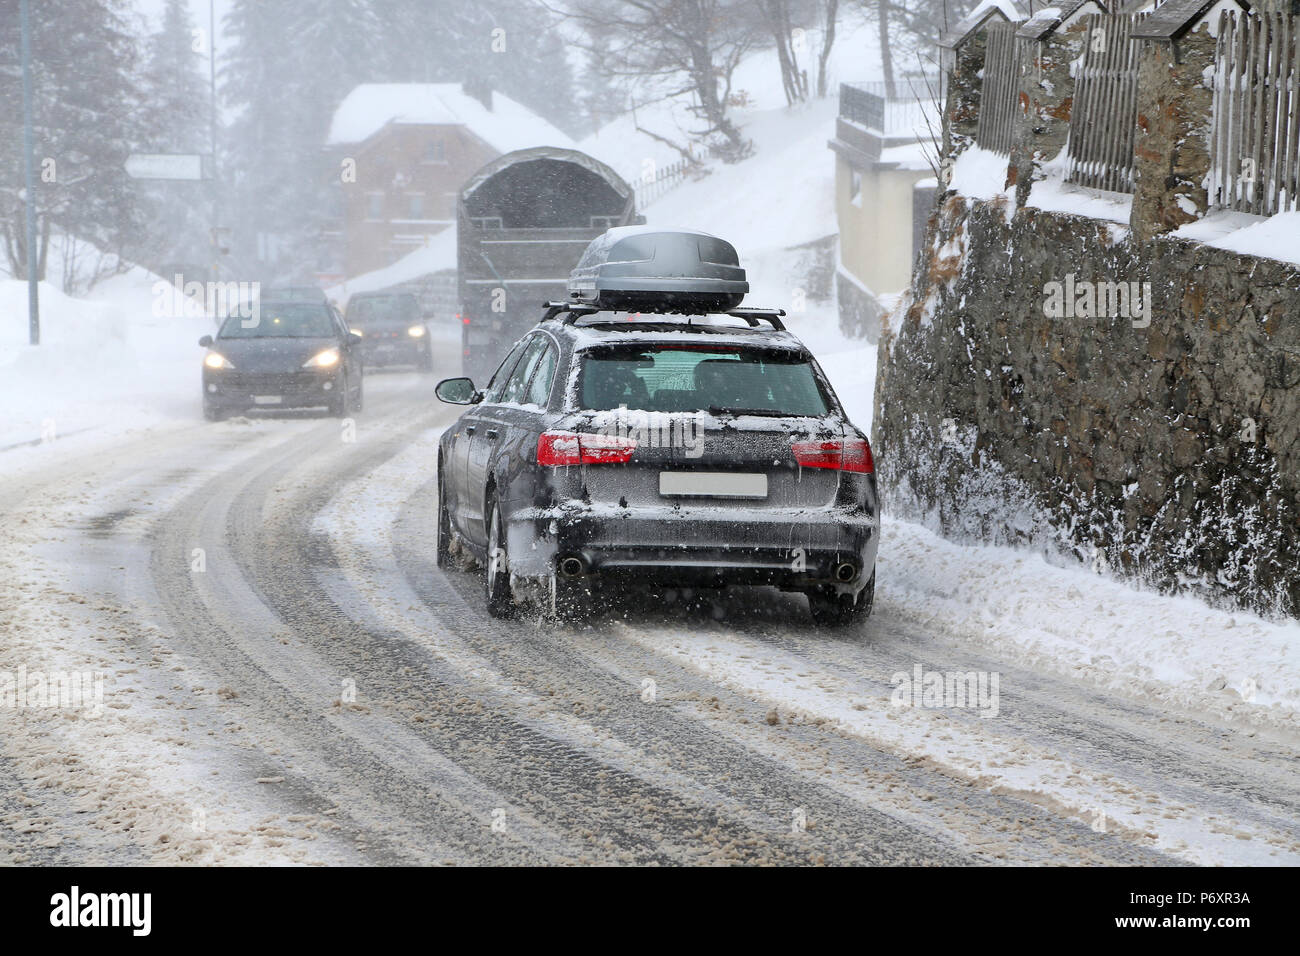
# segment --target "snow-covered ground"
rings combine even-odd
[[[378,376],[357,446],[343,446],[330,422],[200,422],[197,337],[212,329],[207,317],[154,316],[156,278],[137,271],[107,282],[80,300],[43,286],[44,345],[26,345],[26,285],[0,281],[0,479],[27,495],[9,503],[22,530],[0,548],[1,590],[21,611],[0,624],[0,669],[30,658],[115,671],[115,704],[101,725],[69,719],[13,750],[39,780],[57,786],[63,769],[46,751],[77,754],[89,779],[70,815],[92,807],[159,861],[345,860],[366,848],[335,840],[332,820],[351,814],[354,827],[402,828],[356,781],[348,803],[334,791],[353,766],[336,764],[331,733],[347,738],[357,769],[379,760],[412,812],[432,812],[428,781],[470,794],[457,812],[478,818],[510,803],[510,776],[476,764],[497,789],[422,746],[423,705],[456,730],[488,701],[568,753],[593,753],[624,781],[669,781],[692,799],[726,805],[747,822],[756,811],[721,778],[679,774],[639,717],[610,728],[598,715],[630,705],[605,683],[661,673],[671,714],[718,722],[718,734],[794,773],[926,828],[934,796],[858,780],[864,750],[840,751],[840,738],[893,760],[897,754],[965,787],[946,813],[1009,796],[1074,820],[1101,811],[1137,844],[1201,863],[1295,861],[1300,852],[1258,820],[1238,822],[1224,809],[1189,811],[1194,795],[1128,779],[1110,760],[1141,737],[1124,724],[1091,753],[1062,754],[1065,718],[1108,725],[1143,707],[1167,710],[1177,746],[1210,758],[1195,730],[1203,720],[1260,743],[1264,760],[1277,757],[1265,735],[1293,733],[1300,708],[1300,623],[1211,609],[1194,599],[1160,596],[1079,567],[1054,567],[1034,552],[956,544],[884,516],[876,614],[861,635],[836,643],[782,617],[725,619],[627,619],[599,629],[537,636],[529,626],[492,630],[427,562],[428,471],[434,439],[449,418],[417,377]],[[775,67],[755,60],[739,74],[754,103],[736,112],[755,154],[678,186],[644,209],[650,225],[701,228],[735,242],[752,281],[751,303],[789,308],[788,326],[812,348],[856,424],[870,431],[877,349],[840,333],[834,302],[803,296],[804,246],[833,234],[833,97],[788,109],[772,98]],[[939,654],[1016,675],[1014,723],[955,719],[926,709],[889,709],[888,663]],[[331,558],[312,570],[321,589],[252,565],[261,526],[293,532],[301,500],[316,503],[305,520]],[[333,618],[298,620],[273,602],[278,588],[330,596],[338,618],[368,622],[366,653],[341,665],[334,655],[353,644]],[[584,145],[625,173],[635,174],[648,150],[624,121]],[[411,692],[415,670],[387,669],[386,646],[401,639],[429,654],[427,668],[453,695]],[[335,704],[339,677],[372,665],[390,681],[363,706]],[[972,149],[953,173],[970,195],[1001,193],[994,161]],[[159,540],[185,558],[198,535],[209,534],[210,576],[193,579],[150,551]],[[563,856],[543,807],[526,807],[513,818],[523,838]],[[256,764],[224,813],[197,839],[190,818],[195,808],[219,806],[245,764]],[[851,30],[840,42],[835,73],[845,80],[867,37]],[[316,783],[343,806],[300,809],[299,782]],[[1038,676],[1069,699],[1039,701],[1027,688]],[[162,599],[196,629],[168,633]],[[958,827],[962,847],[979,852],[989,838]],[[388,272],[353,284],[344,294],[395,280]],[[483,737],[465,748],[471,762],[497,742]],[[282,697],[225,684],[232,673]],[[267,728],[305,735],[283,745]],[[414,255],[445,255],[436,243]],[[831,737],[795,737],[807,727]],[[327,729],[310,737],[306,720]]]
[[[977,635],[979,641],[1012,658],[1172,702],[1246,714],[1250,720],[1291,719],[1300,708],[1300,625],[1210,609],[1194,599],[1158,596],[1080,568],[1052,567],[1039,555],[1001,548],[956,545],[887,515],[880,560],[884,600],[893,601],[939,629]],[[155,316],[156,278],[138,270],[100,284],[88,299],[73,299],[47,285],[42,287],[44,345],[25,345],[26,285],[13,279],[0,283],[0,409],[0,444],[13,464],[56,452],[58,441],[118,443],[124,433],[198,417],[198,337],[212,327],[207,317]],[[755,155],[735,165],[713,164],[710,175],[687,181],[645,208],[650,224],[704,229],[735,241],[753,286],[749,302],[790,307],[801,298],[792,249],[834,233],[833,157],[824,144],[836,112],[835,100],[828,98],[792,108],[738,110],[745,134],[755,142]],[[870,432],[876,365],[876,348],[840,333],[834,301],[804,301],[786,322],[814,351],[855,423]],[[953,183],[973,195],[997,195],[1005,160],[972,148],[957,162]],[[624,145],[624,166],[637,150]]]
[[[98,284],[87,298],[71,298],[49,283],[40,284],[41,345],[29,345],[27,283],[17,280],[0,280],[0,449],[81,435],[93,430],[102,438],[145,428],[164,421],[192,419],[200,413],[198,338],[214,329],[207,316],[155,315],[157,299],[156,277],[137,269]]]

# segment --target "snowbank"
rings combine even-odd
[[[1300,211],[1283,212],[1267,218],[1223,211],[1184,226],[1172,233],[1174,237],[1201,241],[1208,245],[1245,255],[1263,257],[1300,265]]]
[[[41,345],[28,345],[27,282],[0,279],[0,451],[93,429],[121,431],[148,426],[170,418],[197,418],[200,414],[198,337],[213,330],[209,318],[154,316],[154,284],[161,280],[138,268],[97,285],[93,299],[72,298],[46,282],[40,285]]]

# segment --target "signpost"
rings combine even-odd
[[[128,175],[135,179],[200,181],[204,179],[203,158],[202,154],[133,154],[126,159],[125,168]]]

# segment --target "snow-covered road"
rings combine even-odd
[[[395,373],[367,378],[367,407],[352,431],[332,418],[173,422],[103,440],[73,435],[47,448],[17,448],[0,471],[0,673],[86,671],[104,675],[102,707],[0,707],[0,862],[716,863],[1300,863],[1300,739],[1286,721],[1246,721],[1043,665],[971,635],[958,603],[937,602],[926,616],[889,579],[906,571],[889,554],[887,522],[876,613],[861,633],[828,633],[811,628],[802,598],[756,589],[713,602],[676,598],[611,610],[582,629],[493,620],[484,613],[476,574],[438,571],[433,562],[435,440],[455,411],[434,401],[430,377]],[[998,677],[997,708],[898,706],[895,674],[979,672]]]

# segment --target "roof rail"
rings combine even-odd
[[[742,319],[752,328],[756,328],[760,320],[767,321],[775,331],[786,331],[785,326],[781,319],[787,313],[782,309],[750,308],[737,308],[722,314]],[[541,321],[549,321],[564,313],[563,324],[572,324],[580,317],[607,311],[593,306],[576,304],[558,300],[545,302],[546,311]]]
[[[568,317],[564,320],[564,324],[572,324],[579,315],[593,314],[599,310],[589,306],[581,305],[558,300],[551,300],[544,304],[546,311],[541,321],[548,321],[563,313],[568,313]]]
[[[757,327],[758,320],[765,320],[770,323],[773,329],[777,331],[785,331],[785,326],[781,319],[787,313],[782,309],[748,308],[743,307],[731,310],[727,314],[734,317],[745,319],[751,327]]]

